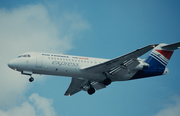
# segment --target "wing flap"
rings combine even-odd
[[[137,61],[135,61],[131,63],[125,67],[121,67],[121,71],[120,69],[118,72],[111,74],[114,76],[112,77],[116,77],[111,80],[113,81],[120,81],[127,80],[131,78],[131,76],[127,76],[127,74],[132,74],[132,70],[138,65],[140,64],[139,61],[135,60]]]

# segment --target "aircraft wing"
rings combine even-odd
[[[110,71],[117,67],[126,65],[127,64],[134,63],[132,62],[137,62],[137,58],[141,56],[149,51],[153,48],[157,46],[157,44],[152,44],[154,45],[149,45],[142,48],[138,49],[134,51],[119,57],[113,59],[103,63],[96,65],[83,69],[84,70],[91,71],[97,73],[109,72]],[[135,67],[139,64],[137,63],[135,64],[137,65],[133,67]]]
[[[87,91],[89,88],[91,83],[91,85],[97,90],[107,87],[103,84],[98,82],[92,82],[90,83],[89,80],[84,80],[77,78],[73,78],[72,76],[71,82],[68,89],[67,90],[64,95],[69,96],[70,96],[82,90]]]
[[[67,90],[64,95],[70,96],[82,90],[83,88],[87,83],[87,81],[86,80],[82,80],[77,78],[73,78],[72,76],[71,82],[68,89]]]

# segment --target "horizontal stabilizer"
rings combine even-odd
[[[176,42],[178,43],[175,43],[163,46],[162,48],[165,50],[175,50],[180,48],[180,42]]]

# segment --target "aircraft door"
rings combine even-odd
[[[36,66],[37,68],[41,68],[42,66],[42,57],[41,53],[38,53],[37,51],[36,56]]]

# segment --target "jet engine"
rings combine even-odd
[[[144,63],[140,63],[137,67],[136,65],[135,70],[141,70],[148,69],[149,65],[149,64],[142,62]]]

